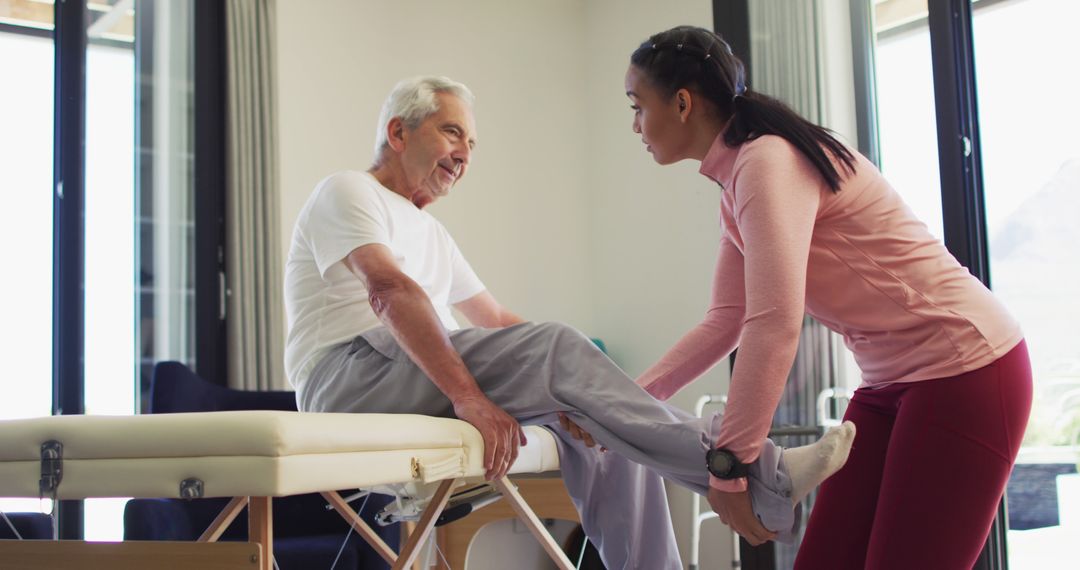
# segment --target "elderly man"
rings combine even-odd
[[[484,439],[486,476],[492,480],[506,474],[524,438],[519,422],[555,426],[561,412],[612,452],[600,453],[556,427],[563,477],[589,535],[608,568],[681,569],[661,475],[703,494],[709,485],[706,457],[719,420],[702,420],[655,400],[635,384],[582,334],[565,325],[528,323],[502,306],[485,288],[443,226],[423,208],[448,193],[465,174],[477,139],[470,92],[465,86],[445,78],[427,77],[403,81],[392,91],[382,110],[376,140],[376,160],[367,172],[338,172],[320,182],[298,216],[286,269],[285,291],[289,328],[285,363],[302,411],[408,413],[460,418],[476,427]],[[823,441],[784,455],[768,441],[757,463],[731,470],[731,476],[749,476],[754,513],[766,526],[786,535],[795,527],[794,503],[844,461],[847,446]],[[475,327],[460,328],[450,310],[456,307]],[[761,540],[774,536],[762,528]]]

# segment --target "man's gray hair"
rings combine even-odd
[[[376,163],[381,158],[382,150],[388,145],[387,132],[388,123],[395,117],[400,117],[407,129],[414,129],[426,118],[438,111],[437,93],[448,93],[459,97],[471,107],[474,101],[473,93],[463,84],[442,76],[420,76],[401,81],[393,89],[384,103],[380,114],[375,141],[375,151]]]

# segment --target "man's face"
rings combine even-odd
[[[457,96],[446,93],[437,93],[439,110],[428,117],[413,130],[404,129],[405,146],[401,156],[408,185],[412,192],[412,202],[421,208],[448,194],[450,190],[465,174],[476,139],[474,117],[468,104]]]

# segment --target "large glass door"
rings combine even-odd
[[[0,72],[4,86],[0,91],[0,184],[0,242],[11,245],[5,249],[5,278],[0,281],[0,304],[8,326],[0,327],[0,360],[6,363],[7,370],[0,378],[4,395],[0,400],[0,420],[48,415],[51,409],[52,347],[51,319],[52,297],[53,113],[54,68],[51,13],[41,20],[29,20],[9,7],[7,11],[0,9]]]
[[[0,174],[0,243],[5,243],[4,279],[0,281],[0,307],[3,311],[5,326],[0,327],[0,360],[5,364],[5,372],[0,378],[0,419],[19,419],[50,415],[53,403],[53,340],[52,325],[53,303],[53,30],[52,5],[21,5],[0,3],[0,78],[4,86],[0,91]],[[53,504],[35,499],[0,499],[0,511],[49,512]]]
[[[916,214],[938,239],[944,239],[936,124],[930,36],[927,20],[927,0],[887,0],[875,3],[874,31],[874,72],[876,79],[877,129],[879,142],[881,171]]]
[[[191,246],[194,238],[192,176],[192,113],[191,2],[140,0],[87,1],[85,240],[85,413],[127,415],[143,412],[154,361],[177,360],[193,365],[192,328],[194,305]],[[84,532],[86,540],[120,540],[123,534],[122,515],[126,498],[85,500]]]
[[[1018,461],[1006,491],[1007,514],[997,523],[1007,529],[1006,560],[998,560],[991,547],[986,566],[1006,565],[1012,569],[1060,568],[1068,559],[1069,537],[1080,536],[1080,476],[1076,475],[1080,452],[1080,314],[1074,292],[1080,279],[1080,256],[1072,245],[1080,236],[1074,218],[1080,214],[1080,146],[1073,135],[1080,126],[1080,114],[1074,102],[1080,95],[1080,77],[1062,67],[1061,58],[1080,51],[1080,41],[1070,26],[1080,18],[1080,5],[1066,0],[981,0],[972,2],[972,17],[981,175],[991,287],[1022,324],[1031,354],[1035,381],[1035,403]],[[927,0],[880,0],[874,3],[874,72],[877,77],[877,122],[883,171],[904,193],[905,198],[936,234],[943,237],[933,92]]]
[[[54,398],[64,392],[56,407],[67,413],[126,415],[142,412],[154,361],[175,360],[194,366],[194,203],[192,1],[120,0],[87,1],[71,13],[83,29],[77,34],[55,32],[56,15],[69,8],[47,0],[0,0],[0,72],[5,77],[0,94],[0,209],[5,214],[0,237],[7,245],[7,278],[0,282],[0,299],[8,325],[0,333],[0,356],[9,367],[3,377],[4,398],[0,399],[0,420],[54,414]],[[81,532],[87,540],[120,540],[124,499],[93,499],[72,506],[70,519],[83,524],[61,523],[61,533],[72,539]],[[74,58],[81,87],[56,96],[56,61],[70,65]],[[0,511],[53,511],[51,501],[0,499]],[[66,304],[54,326],[54,278],[65,295],[76,295],[82,302]],[[73,105],[84,119],[54,131],[54,116]],[[54,250],[54,235],[77,241],[82,247]],[[54,229],[55,196],[63,196],[64,212]],[[54,186],[54,171],[66,173],[66,184]],[[59,140],[67,152],[58,162],[53,155]],[[54,343],[55,328],[64,331],[64,343]],[[54,385],[54,362],[65,371]],[[58,50],[60,36],[69,39],[68,49]],[[81,167],[66,170],[73,160]],[[70,212],[69,204],[82,204]]]
[[[1080,4],[1070,0],[983,0],[974,4],[973,28],[991,281],[992,288],[1022,324],[1030,353],[1034,375],[1034,399],[1032,413],[1016,467],[1008,485],[1008,558],[1010,570],[1064,568],[1074,556],[1074,542],[1080,535],[1080,475],[1076,474],[1080,453],[1080,304],[1075,296],[1080,287],[1080,223],[1080,145],[1076,133],[1080,132],[1080,74],[1064,63],[1080,52],[1080,40],[1074,26],[1080,19]]]
[[[85,193],[84,284],[84,381],[85,413],[99,415],[130,415],[136,413],[134,286],[135,234],[135,77],[135,2],[122,0],[113,2],[87,2]],[[118,540],[122,538],[122,513],[125,499],[90,499],[84,503],[84,535],[87,540]]]
[[[0,310],[5,316],[5,326],[0,327],[0,361],[5,362],[5,372],[0,377],[3,396],[0,400],[0,419],[14,419],[50,415],[52,406],[52,367],[53,191],[53,118],[54,64],[51,6],[18,5],[0,2],[0,81],[4,86],[0,91],[0,222],[0,243],[5,243],[5,278],[0,281]],[[40,512],[49,510],[52,505],[33,499],[0,499],[0,511]]]

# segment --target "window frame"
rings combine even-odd
[[[55,41],[54,138],[53,301],[53,415],[80,415],[85,413],[85,310],[84,287],[85,265],[85,185],[87,9],[85,0],[54,3],[54,32],[27,31],[23,33],[51,35]],[[225,6],[217,0],[194,0],[194,83],[196,104],[194,113],[195,211],[196,236],[195,257],[196,351],[197,373],[223,386],[227,381],[224,293],[225,89]],[[58,500],[55,508],[60,539],[81,540],[84,536],[82,500]],[[154,0],[143,0],[148,9],[153,9]]]

